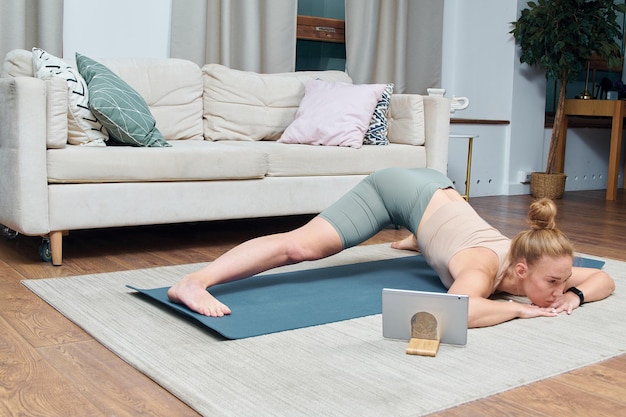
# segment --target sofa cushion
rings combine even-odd
[[[345,83],[330,82],[316,79],[307,81],[305,88],[305,92],[293,122],[285,130],[278,142],[282,143],[337,146],[348,146],[359,149],[363,144],[364,136],[370,124],[374,110],[386,87],[384,84],[362,84],[356,85]]]
[[[352,82],[351,78],[345,73],[340,71],[310,71],[268,74],[235,70],[218,64],[207,64],[202,68],[204,84],[204,137],[209,140],[278,140],[286,128],[294,119],[297,110],[304,94],[304,82],[317,78],[329,81]]]
[[[415,167],[426,166],[426,147],[409,145],[393,144],[386,146],[364,146],[358,149],[349,147],[321,146],[311,146],[292,144],[286,144],[275,141],[262,141],[252,142],[231,141],[223,143],[234,148],[263,151],[267,156],[268,166],[266,175],[275,177],[310,176],[365,175],[392,166],[411,168]]]
[[[68,142],[68,114],[69,102],[67,81],[59,77],[52,77],[43,81],[46,83],[46,142],[47,148],[63,148]]]
[[[70,144],[90,146],[106,146],[105,142],[108,138],[108,134],[89,108],[89,94],[85,80],[80,74],[78,70],[59,58],[39,48],[32,48],[32,61],[33,71],[36,78],[47,79],[54,77],[62,78],[66,83],[66,89],[68,97],[67,115],[68,133],[67,140]]]
[[[200,67],[193,62],[181,59],[109,59],[99,60],[125,81],[143,97],[148,105],[156,121],[156,126],[167,140],[203,139],[203,124],[202,119],[203,111],[202,92],[203,94],[202,73]]]
[[[80,74],[84,77],[89,89],[91,110],[108,131],[111,139],[117,142],[133,146],[162,147],[170,146],[164,139],[156,127],[156,123],[145,100],[131,87],[123,80],[104,65],[97,62],[92,59],[77,53],[76,60]]]
[[[365,134],[363,141],[363,145],[386,145],[390,143],[387,136],[388,132],[388,126],[387,115],[393,91],[394,85],[393,83],[388,83],[385,88],[382,95],[375,108],[368,129]]]
[[[391,143],[418,145],[424,145],[425,141],[425,117],[423,99],[422,95],[410,94],[392,94],[388,116],[389,129],[388,127],[388,138]]]
[[[171,141],[172,146],[167,148],[146,148],[119,146],[96,148],[69,145],[62,149],[48,149],[47,156],[48,181],[52,183],[81,183],[165,181],[223,180],[261,178],[265,176],[267,169],[267,155],[263,150],[252,148],[238,148],[215,142],[188,140],[188,141]]]
[[[24,49],[15,49],[8,52],[4,59],[3,63],[1,77],[18,77],[20,76],[29,77],[34,77],[33,69],[32,52]]]

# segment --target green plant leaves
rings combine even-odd
[[[622,50],[621,43],[623,33],[617,21],[618,13],[626,12],[625,3],[616,4],[611,0],[540,0],[537,2],[531,1],[527,3],[528,7],[522,10],[519,19],[514,23],[511,31],[521,51],[520,62],[532,65],[540,65],[548,77],[561,80],[575,78],[586,66],[594,51],[608,62],[610,67],[617,67],[621,65]]]

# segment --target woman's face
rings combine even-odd
[[[568,256],[554,257],[544,256],[533,265],[528,267],[524,274],[521,275],[521,284],[527,297],[536,305],[543,307],[548,307],[559,297],[563,294],[569,278],[572,274],[572,257]]]

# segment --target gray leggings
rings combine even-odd
[[[332,225],[341,237],[344,249],[357,245],[373,236],[385,227],[393,224],[405,227],[415,234],[423,214],[434,193],[439,189],[453,188],[452,181],[442,173],[432,169],[418,169],[388,168],[376,172],[368,176],[332,205],[319,214]]]

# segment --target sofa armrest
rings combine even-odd
[[[17,77],[13,78],[0,78],[0,223],[26,235],[42,235],[49,233],[47,168],[46,157],[46,108],[47,86],[44,81],[29,77]]]
[[[424,107],[425,131],[425,142],[427,163],[427,167],[438,170],[443,173],[447,174],[448,156],[448,147],[450,127],[450,99],[441,97],[425,96],[423,98]]]

